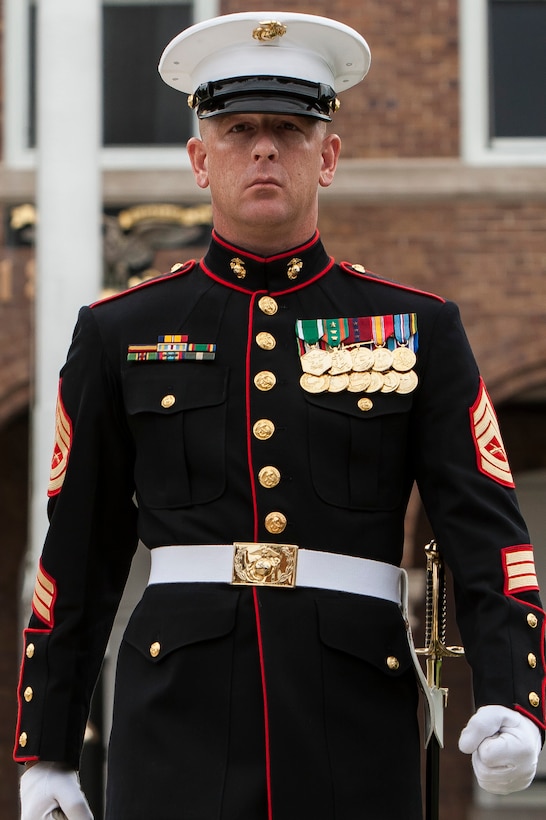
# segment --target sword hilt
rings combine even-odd
[[[425,647],[416,649],[416,653],[426,658],[427,664],[427,682],[430,687],[441,689],[441,667],[443,658],[452,657],[461,657],[464,653],[464,648],[460,646],[446,646],[447,608],[447,595],[444,566],[436,541],[433,539],[424,547],[427,561],[426,578],[425,635]],[[447,698],[447,689],[444,689],[444,697]]]

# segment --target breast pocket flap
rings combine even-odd
[[[368,394],[362,393],[345,392],[331,393],[305,394],[308,404],[321,409],[344,414],[361,419],[371,419],[375,417],[408,412],[411,408],[413,401],[412,394],[383,393],[379,392]]]
[[[213,407],[226,401],[228,370],[209,363],[149,363],[126,370],[123,375],[123,388],[126,407],[129,415],[148,412],[170,415],[185,410],[198,409],[202,407]]]

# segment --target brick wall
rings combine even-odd
[[[459,110],[457,0],[389,0],[369,0],[357,3],[352,0],[301,2],[293,0],[280,4],[284,10],[304,12],[335,18],[359,31],[370,45],[372,56],[371,69],[364,83],[343,93],[340,98],[341,108],[335,119],[335,129],[343,136],[344,156],[373,158],[434,156],[439,157],[457,156],[459,152]],[[224,0],[221,10],[228,13],[246,10],[250,5],[236,0]],[[253,9],[270,10],[272,4],[264,0],[250,4]]]
[[[338,258],[360,263],[379,275],[437,293],[458,303],[480,366],[494,396],[503,399],[513,397],[534,380],[546,378],[543,348],[546,343],[546,288],[544,282],[546,263],[546,203],[542,201],[502,201],[465,199],[386,205],[339,204],[322,208],[320,225],[329,252]]]

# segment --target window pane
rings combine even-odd
[[[157,3],[146,0],[110,0],[103,5],[103,144],[112,146],[183,145],[191,135],[192,115],[183,94],[168,86],[162,81],[157,71],[159,59],[166,43],[193,22],[193,3],[168,0]],[[36,83],[37,17],[36,0],[28,0],[29,50],[28,147],[36,147]]]
[[[181,145],[189,138],[191,129],[191,114],[183,94],[168,86],[161,79],[156,68],[162,51],[169,40],[192,22],[192,3],[162,3],[146,4],[134,3],[104,4],[103,12],[103,145]]]
[[[546,0],[490,0],[490,25],[491,43],[490,56],[491,94],[491,137],[546,137]]]

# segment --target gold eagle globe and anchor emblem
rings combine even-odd
[[[246,270],[244,261],[238,257],[234,257],[230,262],[230,267],[232,271],[238,279],[244,279],[246,276]]]
[[[253,30],[252,37],[260,42],[269,42],[279,37],[283,37],[287,30],[287,27],[283,24],[277,21],[263,21]]]
[[[298,276],[303,267],[303,261],[297,257],[293,257],[288,264],[287,271],[287,275],[289,279],[293,280],[297,279]]]
[[[232,585],[252,585],[286,587],[293,587],[295,583],[297,556],[297,546],[289,544],[236,542],[234,546]]]

